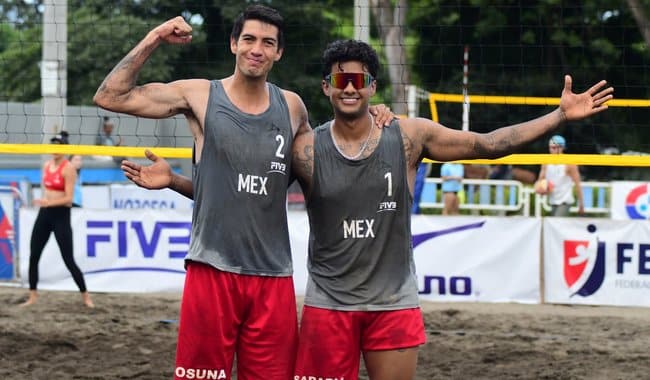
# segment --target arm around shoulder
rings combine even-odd
[[[310,131],[297,135],[292,146],[292,171],[294,175],[298,180],[306,197],[309,194],[312,181],[314,166],[314,133],[312,129]]]

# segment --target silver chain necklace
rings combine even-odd
[[[337,143],[334,134],[333,129],[335,121],[332,121],[330,128],[330,134],[335,147],[338,152],[345,158],[349,160],[355,160],[359,159],[367,147],[373,130],[374,122],[374,117],[369,112],[368,116],[369,115],[371,122],[368,135],[366,138],[359,151],[355,156],[349,156],[344,153]]]

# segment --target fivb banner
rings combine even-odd
[[[613,181],[611,184],[612,191],[611,196],[611,218],[619,220],[650,220],[650,183],[646,182]]]
[[[544,272],[546,301],[552,303],[624,306],[650,306],[650,228],[650,224],[644,221],[628,221],[574,218],[545,218],[543,231],[544,253]]]
[[[412,219],[413,245],[420,299],[431,301],[463,301],[540,303],[540,261],[539,256],[541,232],[541,221],[537,218],[513,217],[460,217],[415,215]]]
[[[110,184],[110,207],[116,209],[190,209],[194,206],[192,200],[170,189],[152,190],[144,189],[132,184]]]
[[[539,245],[541,223],[539,219],[527,218],[413,216],[414,252],[421,298],[426,300],[449,301],[518,302],[539,303]],[[84,273],[89,291],[127,292],[182,291],[185,273],[183,265],[189,246],[191,226],[191,210],[100,210],[72,209],[72,221],[76,262]],[[289,226],[294,264],[294,277],[296,293],[303,296],[307,280],[307,254],[309,227],[306,211],[288,211]],[[55,240],[51,236],[40,262],[40,289],[78,290],[63,263]],[[20,244],[21,281],[26,285],[28,277],[30,235],[38,209],[22,209],[20,215],[22,230],[19,240]]]
[[[185,276],[184,261],[189,246],[191,227],[191,210],[100,210],[72,209],[71,221],[73,232],[75,260],[84,274],[89,291],[129,292],[177,291],[182,289]],[[78,290],[62,260],[59,249],[52,234],[43,252],[39,265],[39,288],[58,290]],[[20,275],[22,283],[27,285],[31,231],[39,209],[20,209],[20,220],[22,231],[19,238],[20,256]]]

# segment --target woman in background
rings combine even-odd
[[[30,245],[29,280],[30,291],[28,300],[22,306],[28,306],[34,304],[38,299],[37,288],[39,273],[39,262],[45,246],[53,231],[64,262],[71,274],[81,293],[84,304],[88,307],[94,307],[86,287],[82,272],[76,264],[73,255],[73,239],[70,218],[75,183],[77,178],[77,171],[62,154],[55,153],[52,158],[44,163],[42,171],[42,197],[34,200],[34,205],[40,207],[40,209],[33,228]],[[68,144],[68,135],[65,131],[51,139],[52,144]]]

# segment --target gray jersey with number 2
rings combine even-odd
[[[242,112],[230,102],[220,81],[212,81],[204,128],[204,144],[199,162],[193,168],[194,203],[191,241],[187,259],[205,263],[227,272],[255,275],[274,276],[291,276],[292,264],[286,213],[286,197],[291,167],[291,148],[293,137],[287,103],[280,89],[269,83],[270,105],[266,111],[258,115],[253,115]]]

